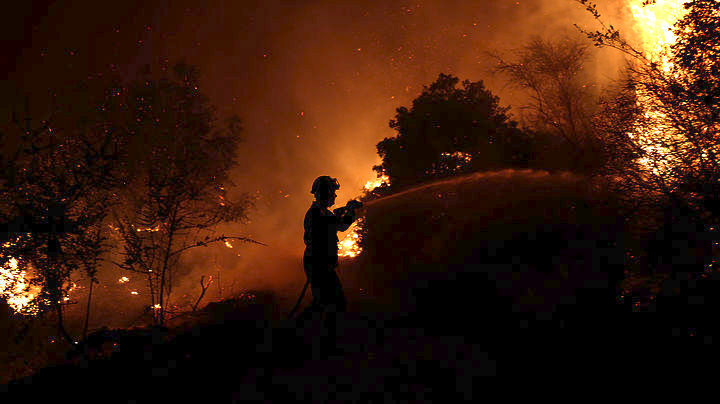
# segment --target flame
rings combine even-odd
[[[129,278],[124,276],[121,278],[120,278],[118,282],[122,284],[122,283],[126,283],[129,282]]]
[[[349,229],[349,233],[338,244],[338,257],[346,257],[353,258],[357,256],[362,252],[362,248],[358,244],[360,237],[358,232],[362,229],[363,219],[359,218],[355,223],[353,223]]]
[[[31,315],[37,314],[38,308],[35,299],[38,293],[38,287],[34,286],[30,286],[27,278],[27,271],[20,269],[20,262],[15,258],[12,257],[0,267],[0,297],[6,299],[7,303],[14,311],[22,314]]]
[[[229,241],[225,241],[225,245],[229,248],[233,248],[233,246]]]
[[[364,223],[363,219],[361,218],[350,226],[346,235],[342,240],[338,242],[338,257],[346,257],[353,258],[358,256],[362,252],[362,248],[358,244],[360,237],[359,233],[361,230]],[[384,184],[390,185],[390,181],[388,176],[384,174],[374,180],[367,181],[364,187],[365,192],[369,192]]]
[[[161,309],[161,305],[160,304],[156,304],[153,306],[151,307],[156,310]]]
[[[374,180],[368,181],[367,181],[364,188],[368,192],[383,184],[388,184],[389,186],[389,178],[387,175],[383,175]]]
[[[667,52],[668,46],[674,44],[677,39],[676,35],[672,31],[674,24],[687,12],[682,5],[688,0],[657,0],[655,4],[643,6],[643,0],[631,0],[630,7],[635,23],[635,27],[638,32],[640,41],[649,58],[659,62],[665,72],[668,72],[672,66],[672,62],[668,59]]]
[[[643,0],[631,0],[630,7],[641,44],[649,60],[659,65],[666,74],[672,69],[673,65],[669,55],[669,48],[678,39],[672,31],[674,24],[687,12],[682,5],[688,0],[657,0],[655,4],[643,6]],[[667,172],[668,168],[680,162],[670,157],[670,149],[659,144],[671,141],[674,136],[664,114],[646,108],[644,112],[645,119],[651,123],[651,130],[644,132],[639,128],[629,135],[650,155],[660,156],[660,158],[644,157],[638,161],[643,167],[650,169],[656,175]],[[638,102],[641,106],[646,104],[648,95],[638,93]],[[650,139],[661,139],[655,142]]]

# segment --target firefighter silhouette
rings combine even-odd
[[[331,212],[328,208],[334,205],[339,184],[337,179],[327,176],[320,176],[312,184],[311,193],[316,197],[304,218],[304,242],[306,247],[303,258],[304,270],[311,288],[313,297],[312,303],[298,316],[298,322],[302,324],[315,315],[324,313],[324,325],[330,343],[334,344],[337,328],[337,314],[346,311],[346,301],[340,281],[335,271],[338,264],[338,240],[337,232],[347,230],[356,218],[356,209],[362,206],[360,202],[352,200],[345,206]]]

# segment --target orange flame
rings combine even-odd
[[[359,232],[362,228],[364,222],[362,218],[361,218],[354,222],[348,230],[349,231],[343,239],[338,242],[338,256],[352,258],[357,257],[362,252],[362,248],[358,244],[360,237]],[[387,175],[383,175],[371,181],[367,181],[364,188],[367,193],[384,184],[390,185],[389,177]]]
[[[666,74],[672,69],[673,65],[669,55],[669,48],[678,39],[672,31],[673,26],[687,12],[682,5],[688,0],[657,0],[655,4],[643,6],[643,0],[631,0],[630,7],[635,23],[635,27],[639,35],[639,39],[648,59],[660,66]],[[629,135],[647,152],[652,155],[661,156],[660,158],[643,157],[640,161],[641,165],[653,171],[657,175],[668,171],[669,167],[678,163],[669,156],[669,148],[657,144],[674,137],[667,123],[667,117],[659,111],[655,111],[645,108],[644,116],[651,124],[652,129],[645,133],[639,128]],[[648,95],[638,93],[638,102],[641,106],[647,104]],[[653,167],[655,162],[659,167]]]
[[[27,271],[20,269],[20,262],[15,258],[11,258],[0,267],[0,297],[6,299],[7,303],[14,311],[22,314],[31,315],[37,314],[38,308],[35,299],[38,293],[38,287],[30,285],[27,276]]]
[[[365,189],[368,193],[377,187],[382,185],[383,184],[388,184],[389,186],[389,177],[385,175],[383,175],[372,181],[367,181],[365,185]]]

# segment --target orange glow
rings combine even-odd
[[[357,257],[362,252],[362,248],[358,244],[360,238],[359,231],[361,230],[364,223],[363,218],[359,218],[348,230],[349,231],[343,239],[338,244],[338,256],[352,258]],[[371,181],[367,181],[364,188],[367,193],[384,184],[390,185],[389,176],[383,175]]]
[[[338,243],[338,257],[346,257],[353,258],[357,256],[362,252],[362,248],[358,245],[359,237],[358,231],[362,228],[363,220],[364,219],[360,218],[354,223],[353,223],[349,229],[349,233]]]
[[[674,67],[669,56],[669,47],[678,39],[672,31],[673,25],[687,12],[682,6],[687,0],[658,0],[654,5],[642,6],[643,0],[632,0],[630,6],[635,22],[635,27],[639,34],[641,44],[647,58],[651,61],[658,64],[666,74]],[[655,175],[667,173],[671,167],[679,163],[670,156],[670,150],[666,147],[660,145],[661,142],[669,142],[678,136],[673,133],[664,113],[644,107],[644,116],[651,126],[651,130],[636,128],[629,136],[635,140],[641,147],[653,157],[644,157],[638,162],[647,169],[651,169]],[[638,92],[638,104],[646,106],[649,95]]]
[[[38,293],[38,287],[30,285],[27,276],[27,271],[21,269],[19,261],[15,258],[11,258],[0,267],[0,297],[5,298],[8,304],[14,311],[22,314],[31,315],[37,314],[38,310],[37,303],[34,301]]]
[[[365,190],[368,192],[383,184],[388,184],[389,186],[389,179],[386,175],[382,175],[382,176],[376,179],[371,181],[367,181],[365,185]]]
[[[671,31],[675,22],[682,18],[686,11],[682,5],[688,0],[657,0],[655,4],[643,6],[643,0],[631,0],[630,7],[635,22],[635,26],[640,36],[640,40],[643,48],[650,59],[660,63],[664,71],[668,72],[673,65],[669,60],[666,53],[668,46],[673,44],[677,39],[676,35]]]

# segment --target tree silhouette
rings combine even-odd
[[[233,184],[229,181],[229,172],[236,164],[240,127],[238,117],[231,118],[223,125],[217,124],[214,111],[207,99],[199,90],[199,73],[194,67],[179,63],[172,68],[172,76],[165,75],[157,80],[148,75],[125,88],[129,114],[128,124],[134,134],[130,139],[123,159],[129,184],[122,196],[123,208],[114,213],[115,228],[123,242],[122,260],[116,263],[120,268],[142,274],[147,278],[155,324],[163,324],[175,279],[178,261],[183,253],[189,249],[214,243],[235,240],[258,243],[246,237],[218,235],[213,228],[222,223],[246,221],[246,214],[253,202],[246,193],[233,201],[225,188]]]
[[[586,66],[590,60],[588,45],[572,38],[550,41],[536,37],[506,57],[496,53],[489,54],[497,61],[493,70],[506,76],[509,84],[526,92],[529,100],[527,104],[520,108],[523,123],[535,132],[537,155],[543,160],[537,163],[544,168],[556,168],[558,161],[568,160],[563,168],[589,173],[598,169],[602,164],[601,143],[593,123],[593,118],[598,108],[597,95],[597,87]]]
[[[412,108],[401,107],[397,109],[395,118],[388,125],[398,133],[395,137],[385,139],[376,145],[383,163],[372,168],[379,173],[387,175],[395,189],[436,177],[450,175],[461,172],[525,165],[529,157],[529,143],[507,113],[508,108],[501,107],[497,97],[485,88],[482,81],[475,82],[463,81],[462,88],[456,88],[459,78],[441,73],[435,82],[425,87],[422,93],[413,102]]]
[[[581,29],[596,45],[615,48],[630,56],[626,76],[613,97],[607,99],[605,105],[606,114],[601,126],[607,136],[611,158],[606,171],[609,185],[625,196],[628,205],[653,205],[666,208],[666,222],[691,221],[692,233],[707,231],[705,227],[720,223],[720,173],[719,154],[720,127],[718,121],[720,86],[720,69],[717,56],[720,51],[720,37],[718,29],[720,18],[720,3],[707,0],[693,0],[683,4],[688,12],[672,27],[677,42],[658,55],[649,55],[626,41],[619,30],[602,22],[596,5],[586,0],[578,0],[600,22],[602,29],[593,32]],[[648,0],[645,5],[651,7],[653,2]]]
[[[0,187],[0,214],[4,229],[0,254],[4,260],[16,257],[22,267],[31,269],[33,277],[30,283],[39,289],[33,303],[39,313],[52,309],[56,311],[59,331],[68,343],[75,342],[63,326],[63,306],[67,303],[72,274],[81,269],[93,282],[102,255],[108,248],[103,226],[113,199],[112,194],[120,185],[117,168],[119,142],[115,129],[108,121],[108,112],[114,108],[105,95],[91,92],[89,83],[85,82],[55,93],[48,117],[34,128],[27,108],[24,128],[15,117],[9,133],[4,133],[5,146],[2,167],[2,183]],[[105,111],[95,108],[104,105]]]

